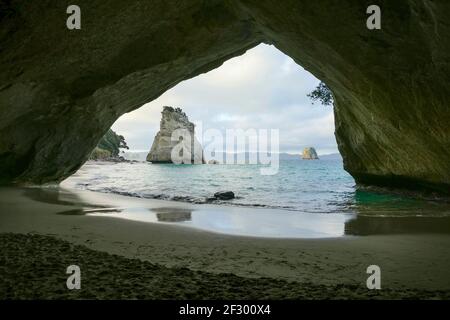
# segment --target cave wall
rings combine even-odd
[[[0,182],[37,183],[58,182],[73,173],[84,163],[92,149],[120,115],[133,110],[154,99],[179,82],[217,67],[230,58],[241,54],[262,41],[247,21],[234,18],[233,13],[220,1],[76,1],[81,9],[81,30],[67,30],[66,25],[66,8],[71,3],[64,1],[13,1],[1,9],[0,49]]]
[[[120,115],[129,112],[154,99],[179,82],[215,68],[227,60],[262,42],[274,45],[327,84],[333,91],[335,98],[336,137],[346,170],[361,184],[428,190],[450,193],[450,134],[449,129],[450,25],[446,20],[450,10],[450,2],[443,0],[419,0],[375,1],[382,9],[382,30],[366,29],[366,7],[374,1],[354,0],[323,0],[319,1],[273,0],[108,1],[100,3],[82,0],[77,2],[82,11],[82,30],[69,31],[65,26],[67,2],[10,0],[0,6],[0,182],[35,183],[57,182],[73,173],[82,165],[98,141]]]

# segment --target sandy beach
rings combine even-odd
[[[450,236],[445,234],[414,234],[363,236],[350,236],[320,239],[287,239],[234,236],[204,231],[167,223],[149,223],[120,218],[120,213],[103,216],[102,210],[110,213],[119,208],[129,207],[149,209],[154,208],[171,208],[179,211],[196,205],[188,203],[143,199],[64,188],[18,188],[2,187],[0,191],[0,236],[1,240],[0,275],[0,298],[36,298],[151,298],[177,299],[182,298],[232,298],[239,299],[252,298],[297,299],[360,298],[450,298]],[[83,275],[82,290],[75,292],[65,289],[65,268],[70,264],[79,264]],[[366,267],[374,264],[380,266],[382,273],[382,290],[373,291],[366,289]],[[247,208],[239,208],[244,215]],[[214,211],[212,204],[208,209]]]

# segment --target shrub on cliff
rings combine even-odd
[[[319,100],[320,101],[322,105],[332,105],[334,101],[333,96],[331,90],[327,87],[325,83],[321,82],[320,83],[311,93],[307,94],[307,95],[311,100],[315,101]]]

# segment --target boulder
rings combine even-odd
[[[219,192],[216,192],[213,197],[219,200],[228,200],[236,198],[234,192],[230,191],[223,191]]]

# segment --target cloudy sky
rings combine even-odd
[[[338,152],[334,136],[334,127],[332,107],[312,103],[306,95],[318,85],[319,81],[288,57],[272,46],[260,45],[243,55],[227,61],[221,67],[181,83],[153,101],[130,113],[123,115],[113,126],[113,130],[124,136],[131,150],[148,151],[159,128],[160,114],[164,105],[180,107],[185,111],[191,122],[201,122],[204,129],[213,128],[221,130],[230,129],[279,129],[280,141],[280,152],[299,153],[305,146],[314,146],[319,154],[324,154]]]

